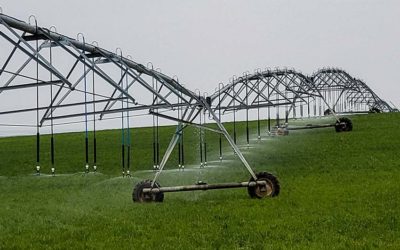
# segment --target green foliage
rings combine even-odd
[[[245,123],[238,124],[239,144],[250,164],[259,171],[269,171],[277,175],[281,183],[281,192],[278,198],[258,200],[248,198],[246,189],[238,189],[176,193],[167,193],[163,204],[132,204],[131,194],[134,184],[143,179],[152,178],[152,133],[151,128],[133,129],[133,167],[135,171],[132,178],[120,178],[120,131],[103,131],[98,133],[99,147],[99,174],[82,175],[84,163],[83,134],[79,133],[56,135],[56,157],[57,176],[34,176],[35,144],[33,137],[0,138],[0,202],[0,249],[41,249],[45,248],[106,249],[265,249],[293,248],[298,249],[400,249],[400,170],[399,151],[400,133],[398,129],[400,114],[372,114],[352,117],[354,131],[347,133],[336,133],[333,128],[293,131],[288,136],[271,138],[265,135],[266,124],[263,120],[263,136],[261,141],[256,140],[256,122],[251,123],[251,142],[249,146],[245,145]],[[209,183],[248,180],[249,175],[224,142],[224,162],[218,162],[218,135],[207,132],[209,149],[209,166],[202,170],[198,168],[198,133],[191,127],[185,134],[185,143],[188,168],[185,172],[176,172],[176,151],[160,179],[161,186],[191,184],[200,179]],[[174,131],[174,127],[163,127],[161,140],[164,151]],[[48,152],[43,151],[43,168],[45,172],[48,167]],[[48,146],[48,138],[42,136],[43,150]],[[231,133],[233,124],[226,124]]]

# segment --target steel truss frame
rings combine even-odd
[[[393,108],[384,101],[364,82],[351,76],[343,70],[335,68],[329,68],[320,70],[309,77],[293,69],[268,69],[264,71],[257,70],[254,74],[244,73],[242,77],[233,78],[230,84],[216,90],[210,98],[213,103],[213,109],[219,111],[223,114],[232,111],[255,109],[266,107],[273,107],[277,109],[281,106],[286,106],[286,117],[291,112],[294,118],[298,117],[297,112],[300,110],[301,117],[303,117],[303,106],[306,106],[309,118],[312,112],[317,117],[317,105],[321,116],[321,109],[329,109],[338,121],[337,113],[345,113],[368,112],[374,108],[378,109],[382,112],[392,112]]]
[[[221,110],[222,113],[244,109],[248,110],[256,108],[286,106],[289,111],[296,112],[295,107],[296,103],[308,103],[310,98],[314,99],[321,96],[315,89],[308,77],[292,69],[277,70],[267,70],[263,71],[257,71],[253,74],[246,73],[241,77],[235,79],[229,84],[218,90],[210,97],[212,101],[217,103],[213,106],[215,110]]]
[[[313,74],[311,78],[315,87],[322,95],[325,100],[331,105],[332,109],[339,113],[368,112],[371,110],[376,109],[382,112],[392,112],[394,111],[392,107],[378,96],[364,81],[353,77],[344,70],[336,68],[325,68],[327,69],[322,69]]]
[[[106,115],[116,113],[148,110],[149,114],[179,122],[176,131],[172,138],[153,181],[153,186],[162,171],[173,149],[179,141],[182,132],[189,124],[223,134],[254,180],[258,180],[256,175],[204,97],[194,93],[186,88],[176,80],[158,71],[138,63],[127,57],[123,56],[121,51],[114,53],[99,47],[98,45],[86,43],[84,37],[74,39],[58,33],[49,29],[37,26],[36,20],[34,25],[25,22],[0,13],[0,36],[13,47],[1,69],[0,73],[11,72],[11,77],[0,88],[0,95],[9,91],[25,89],[35,89],[39,92],[39,87],[50,86],[57,90],[48,105],[18,109],[0,110],[0,115],[30,112],[41,112],[40,120],[36,126],[41,127],[45,122],[60,119],[67,119],[85,116],[92,116],[100,120]],[[28,78],[37,82],[13,84],[15,80],[27,66],[35,63],[41,70],[49,73],[47,78],[40,79],[32,73]],[[48,59],[43,51],[50,48],[55,56],[55,49],[74,62],[67,72],[63,73],[63,69],[56,67],[52,62],[52,58]],[[101,82],[93,83],[93,89],[100,84],[108,84],[111,88],[111,94],[105,95],[90,93],[86,88],[87,77],[93,74],[93,80],[99,78]],[[218,129],[212,129],[193,122],[200,113],[207,110],[217,124]],[[15,71],[7,71],[6,68],[16,52],[20,52],[27,57],[26,61]],[[141,100],[140,96],[135,97],[135,90],[141,86],[152,98],[145,100]],[[76,92],[82,92],[85,96],[85,101],[68,101],[70,96]],[[85,112],[78,112],[74,111],[67,114],[63,110],[70,107],[85,107]],[[86,110],[89,104],[96,105],[91,112]],[[79,68],[84,70],[72,81],[72,75],[79,73]],[[93,95],[92,101],[86,99],[86,94]],[[85,84],[85,91],[77,89]],[[117,103],[122,103],[121,108],[115,108]],[[61,115],[55,113],[62,111]],[[101,98],[95,100],[95,96]],[[40,47],[37,41],[41,42]]]

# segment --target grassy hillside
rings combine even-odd
[[[149,129],[133,130],[133,138],[144,138],[140,145],[135,145],[134,178],[120,178],[119,158],[118,131],[104,131],[98,138],[106,143],[99,147],[99,164],[101,173],[85,175],[80,173],[83,169],[83,134],[57,135],[57,170],[61,174],[55,177],[33,176],[34,162],[34,142],[32,137],[1,138],[0,193],[0,249],[18,248],[41,249],[45,247],[87,249],[111,248],[128,249],[158,248],[163,249],[275,249],[284,248],[307,249],[367,249],[371,248],[400,249],[400,167],[399,154],[400,133],[398,129],[400,114],[378,114],[353,117],[354,131],[349,133],[335,133],[333,128],[291,132],[290,136],[269,138],[265,135],[258,142],[253,128],[251,145],[246,147],[244,124],[240,125],[240,143],[247,160],[258,170],[269,170],[277,175],[281,183],[281,192],[278,198],[258,200],[250,199],[245,189],[221,190],[166,194],[164,204],[133,204],[131,198],[132,187],[139,180],[152,177],[151,134]],[[199,179],[211,183],[226,181],[245,181],[250,177],[225,143],[223,163],[216,161],[218,152],[217,136],[209,137],[211,163],[204,169],[199,169],[198,164],[189,166],[186,172],[176,172],[176,151],[160,181],[161,185],[192,184]],[[197,163],[197,135],[195,130],[187,131],[188,162]],[[174,128],[165,127],[161,145],[166,146]]]

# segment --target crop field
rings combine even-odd
[[[152,128],[142,128],[132,129],[132,178],[121,178],[120,147],[120,130],[101,131],[97,132],[98,148],[98,172],[84,175],[84,133],[56,134],[56,177],[49,176],[49,137],[43,136],[41,140],[42,146],[42,176],[35,176],[35,137],[26,136],[22,137],[0,138],[0,249],[182,249],[372,249],[400,249],[400,113],[351,116],[354,127],[352,132],[336,133],[333,128],[293,131],[288,136],[270,137],[265,134],[266,122],[262,121],[262,139],[258,142],[256,131],[257,122],[250,123],[251,143],[246,145],[245,122],[238,124],[238,144],[252,167],[258,171],[268,171],[278,176],[281,186],[281,193],[277,198],[249,199],[246,189],[217,190],[176,193],[166,193],[164,203],[137,204],[132,202],[131,194],[134,185],[141,180],[153,177]],[[208,148],[208,166],[199,169],[198,130],[190,127],[185,133],[186,171],[177,171],[177,154],[175,150],[159,180],[162,186],[193,184],[200,180],[209,183],[247,181],[250,176],[224,140],[224,160],[219,162],[218,135],[207,132],[206,137]],[[162,154],[175,129],[173,126],[160,128]],[[228,131],[232,133],[232,123],[226,124]],[[315,119],[311,122],[327,122],[323,119]],[[310,123],[305,119],[297,123]]]

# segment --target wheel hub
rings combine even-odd
[[[266,185],[257,185],[255,191],[256,195],[259,197],[264,197],[272,195],[273,189],[272,185],[270,181],[265,179],[257,179],[261,181],[266,181]]]
[[[258,198],[273,197],[278,195],[280,190],[280,187],[279,182],[276,177],[269,173],[265,172],[261,172],[261,173],[256,174],[257,178],[257,181],[262,181],[266,184],[259,184],[255,186],[251,187],[249,185],[248,190],[248,192],[251,198]],[[251,177],[250,181],[254,181],[253,177],[252,179]]]

